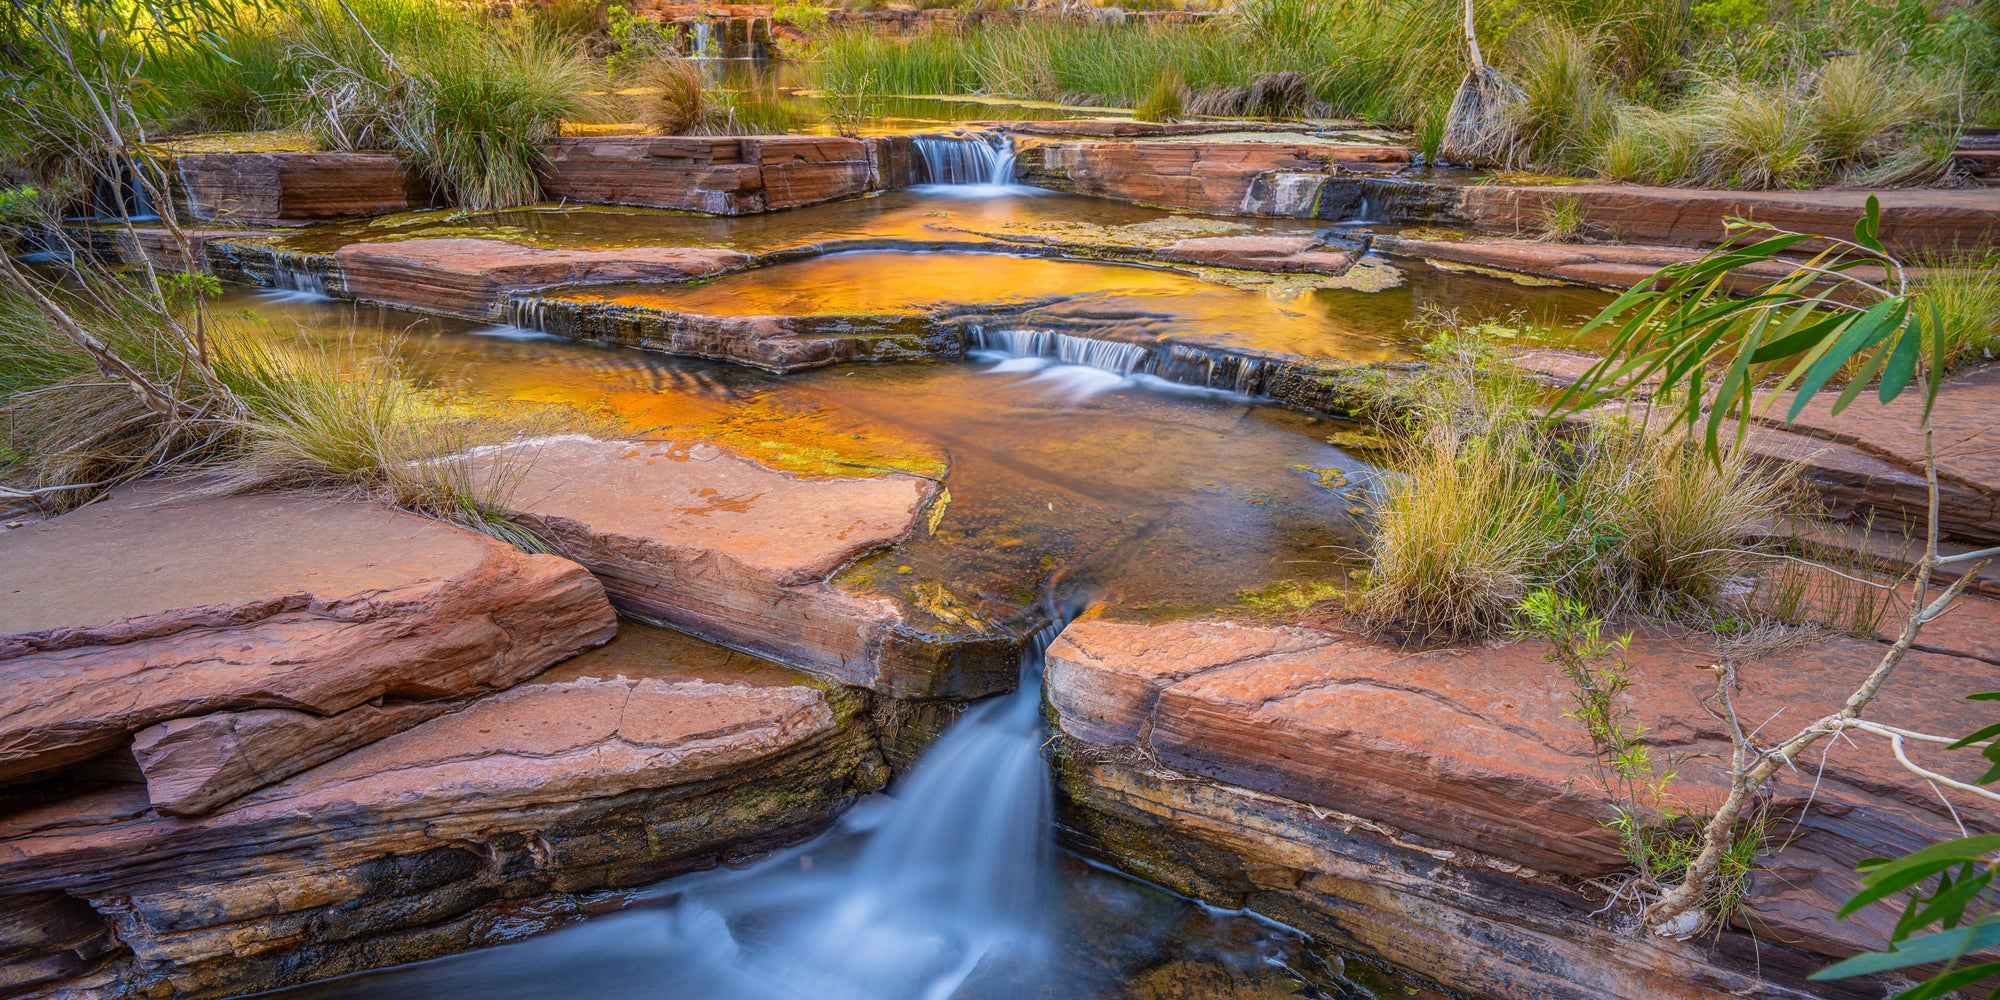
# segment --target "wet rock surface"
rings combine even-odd
[[[925,530],[925,518],[940,489],[933,479],[897,473],[818,479],[775,470],[703,441],[607,440],[572,437],[536,441],[487,453],[498,474],[519,476],[510,502],[520,523],[597,574],[622,612],[796,665],[841,682],[901,697],[975,697],[1004,691],[1013,685],[1019,638],[1000,630],[920,627],[900,601],[850,592],[829,582],[841,568]]]
[[[13,803],[0,816],[0,884],[38,900],[82,900],[107,917],[129,955],[58,995],[230,995],[496,943],[569,922],[618,899],[611,891],[781,845],[818,830],[850,796],[878,786],[884,773],[854,696],[783,669],[643,631],[521,685],[267,787],[210,816],[182,820],[149,810],[143,786],[107,781],[73,785],[65,795]]]
[[[677,281],[710,276],[749,264],[746,254],[720,249],[642,248],[611,250],[543,249],[493,239],[447,238],[350,245],[332,254],[342,290],[349,297],[382,304],[470,318],[501,319],[509,295],[556,286],[643,281]]]
[[[1315,237],[1254,236],[1222,236],[1180,240],[1158,251],[1155,256],[1162,260],[1261,271],[1320,274],[1334,276],[1344,275],[1356,260],[1356,254],[1343,250],[1326,248],[1323,241]]]
[[[601,586],[580,567],[561,559],[526,554],[490,538],[386,509],[283,494],[176,501],[169,493],[129,489],[108,501],[0,537],[0,675],[13,695],[0,712],[0,779],[22,779],[118,750],[132,740],[155,807],[197,813],[479,695],[503,689],[611,636],[615,625]]]
[[[1311,203],[1317,187],[1293,200],[1269,191],[1275,186],[1305,189],[1310,184],[1286,182],[1288,176],[1315,177],[1319,185],[1335,170],[1381,173],[1397,170],[1411,162],[1408,147],[1382,145],[1204,141],[1179,142],[1058,141],[1028,146],[1018,154],[1022,175],[1028,183],[1074,193],[1223,214],[1311,217]]]
[[[1887,928],[1878,912],[1839,922],[1831,915],[1855,888],[1854,861],[1906,851],[1957,832],[1945,810],[1878,745],[1829,747],[1813,774],[1781,782],[1772,808],[1791,832],[1771,853],[1741,917],[1757,929],[1762,975],[1749,941],[1733,929],[1716,942],[1683,944],[1634,939],[1600,913],[1603,891],[1579,881],[1614,873],[1625,863],[1606,802],[1587,778],[1588,744],[1567,711],[1570,695],[1534,647],[1519,645],[1413,653],[1328,633],[1207,623],[1132,624],[1089,620],[1072,624],[1049,654],[1048,692],[1061,731],[1078,742],[1062,780],[1075,836],[1147,876],[1220,903],[1249,905],[1316,934],[1423,969],[1447,985],[1489,995],[1709,997],[1752,987],[1771,997],[1844,995],[1838,987],[1805,987],[1800,978],[1829,958],[1880,944]],[[1698,698],[1713,684],[1704,666],[1714,655],[1657,636],[1635,644],[1632,705],[1654,742],[1690,756],[1673,794],[1695,812],[1716,802],[1721,776],[1704,755],[1727,745]],[[1845,639],[1767,656],[1745,678],[1738,707],[1756,719],[1836,697],[1872,667],[1881,645]],[[1991,675],[1987,661],[1917,653],[1868,715],[1887,724],[1955,735],[1978,725],[1958,696]],[[2000,829],[2000,815],[1977,806],[1959,811],[1969,828]],[[1967,764],[1931,754],[1918,760],[1948,773]]]

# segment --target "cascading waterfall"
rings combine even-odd
[[[274,261],[269,276],[269,287],[272,291],[327,297],[328,293],[324,275],[317,271],[280,258]]]
[[[1150,359],[1150,351],[1145,345],[1075,336],[1050,330],[1008,329],[989,330],[977,328],[970,334],[976,348],[1026,358],[1049,358],[1060,364],[1084,366],[1119,375],[1140,374]]]
[[[858,803],[833,833],[739,871],[718,870],[679,880],[680,896],[667,906],[646,906],[469,958],[411,967],[399,974],[397,995],[512,1000],[567,995],[634,1000],[643,997],[758,1000],[790,996],[815,1000],[936,1000],[1032,996],[1062,924],[1049,896],[1055,886],[1052,779],[1042,753],[1041,676],[1045,651],[1075,611],[1051,608],[1051,620],[1024,652],[1018,690],[974,705],[929,748],[893,793]]]
[[[1000,133],[968,133],[951,135],[922,135],[913,137],[913,143],[924,165],[926,184],[1014,186],[1016,154],[1011,141]]]
[[[99,173],[92,185],[91,203],[94,216],[104,220],[117,219],[139,221],[157,220],[159,215],[148,186],[136,176],[136,170],[143,169],[150,171],[154,184],[165,190],[166,180],[164,173],[156,166],[148,165],[136,167],[130,163],[121,164],[114,162],[110,169]]]
[[[698,58],[710,56],[714,40],[714,27],[712,22],[703,20],[693,22],[692,29],[692,48],[690,55]]]
[[[1088,337],[1046,329],[994,328],[974,323],[965,329],[969,350],[998,362],[995,372],[1041,372],[1037,377],[1061,382],[1079,399],[1139,379],[1151,379],[1158,383],[1253,396],[1266,394],[1271,377],[1282,364],[1273,359],[1182,344],[1150,345]],[[1092,370],[1104,374],[1098,378],[1076,369]],[[1069,367],[1073,370],[1063,373],[1049,365]]]

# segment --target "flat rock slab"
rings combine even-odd
[[[593,136],[560,138],[550,144],[541,183],[552,198],[589,203],[639,205],[727,215],[753,214],[818,203],[868,191],[875,175],[875,162],[867,143],[851,138],[806,136],[699,137],[693,136]]]
[[[1581,729],[1564,714],[1573,707],[1565,684],[1532,644],[1412,652],[1334,634],[1209,623],[1142,625],[1085,620],[1071,625],[1049,652],[1048,694],[1064,732],[1094,744],[1141,747],[1169,767],[1346,813],[1543,872],[1583,878],[1606,875],[1624,865],[1608,803],[1585,776],[1590,750]],[[1904,781],[1889,754],[1850,749],[1829,754],[1817,793],[1828,809],[1853,813],[1844,837],[1884,839],[1883,850],[1956,828],[1921,782]],[[1634,645],[1632,707],[1655,740],[1681,748],[1720,746],[1723,733],[1698,700],[1712,685],[1705,667],[1714,654],[1643,637]],[[1812,714],[1864,677],[1884,648],[1877,643],[1843,639],[1764,657],[1744,679],[1737,703],[1745,718]],[[1980,660],[1920,653],[1868,712],[1869,719],[1922,731],[1957,735],[1979,727],[1979,712],[1962,695],[1990,684],[1992,665]],[[1713,808],[1722,775],[1690,763],[1675,794],[1691,809]],[[1959,808],[1969,825],[1996,825],[2000,812],[1975,804]],[[1781,790],[1781,798],[1812,792],[1810,780]],[[1939,768],[1951,774],[1979,761],[1962,759]]]
[[[466,697],[503,689],[613,635],[616,620],[599,584],[582,567],[560,558],[527,554],[487,537],[388,509],[285,494],[176,501],[158,491],[127,490],[102,503],[0,536],[0,681],[12,694],[0,712],[0,778],[28,777],[132,744],[157,809],[194,814],[457,705]]]
[[[183,819],[151,812],[142,788],[113,784],[9,812],[0,822],[0,892],[62,892],[103,912],[132,957],[96,995],[232,995],[504,941],[581,917],[589,891],[633,886],[791,842],[820,828],[852,796],[878,787],[884,773],[852,696],[796,675],[718,682],[655,660],[632,676],[595,669],[553,672],[259,790],[211,816]],[[616,657],[597,657],[594,668],[616,667]]]
[[[1728,237],[1724,219],[1737,216],[1795,231],[1841,236],[1850,233],[1871,192],[1881,201],[1881,240],[1894,252],[1951,251],[1990,245],[2000,236],[2000,195],[1977,189],[1739,191],[1666,188],[1619,184],[1562,184],[1541,186],[1473,185],[1461,188],[1459,212],[1474,227],[1487,232],[1510,234],[1539,231],[1553,204],[1573,202],[1585,225],[1614,235],[1622,242],[1713,246]]]
[[[620,610],[834,679],[901,697],[972,697],[1009,689],[1016,665],[1013,637],[998,635],[936,635],[919,629],[894,601],[851,594],[827,582],[841,568],[919,531],[939,488],[933,480],[902,474],[813,479],[774,470],[708,443],[685,441],[611,441],[563,436],[487,451],[484,459],[518,480],[509,502],[517,521],[596,573]]]
[[[484,238],[442,238],[348,245],[332,254],[342,290],[349,297],[399,307],[479,319],[501,319],[509,295],[563,285],[685,280],[711,276],[750,264],[750,256],[729,249],[639,248],[608,250],[548,249]]]
[[[1244,235],[1239,236],[1197,237],[1178,241],[1155,252],[1155,257],[1163,261],[1200,264],[1238,269],[1284,273],[1307,273],[1334,276],[1345,274],[1355,261],[1355,255],[1347,251],[1326,248],[1323,240],[1315,236]]]
[[[1628,288],[1650,279],[1662,267],[1698,259],[1702,251],[1685,247],[1565,243],[1493,238],[1428,239],[1386,234],[1376,237],[1370,248],[1394,255],[1504,271],[1533,277],[1607,287]],[[1773,264],[1747,270],[1758,281],[1766,282],[1786,276],[1791,268]]]
[[[1968,490],[1991,502],[2000,501],[2000,429],[1995,417],[2000,414],[2000,366],[1992,366],[1948,379],[1940,385],[1931,418],[1940,477],[1949,485]],[[1834,416],[1830,411],[1838,394],[1821,392],[1789,426],[1790,430],[1849,445],[1920,475],[1923,467],[1923,439],[1920,422],[1923,394],[1912,389],[1885,407],[1868,398]],[[1791,406],[1790,394],[1774,403],[1772,417],[1781,417]],[[1985,541],[1997,533],[1991,526],[1985,536],[1963,532],[1969,539]]]
[[[1746,440],[1754,453],[1784,463],[1797,463],[1805,480],[1831,505],[1833,514],[1850,521],[1878,520],[1877,530],[1894,533],[1924,523],[1928,502],[1918,423],[1921,394],[1912,391],[1888,406],[1879,406],[1871,397],[1833,417],[1829,412],[1837,393],[1822,393],[1793,423],[1782,422],[1785,399],[1771,405]],[[1940,525],[1946,539],[1979,546],[2000,544],[2000,463],[1992,452],[1989,414],[2000,404],[2000,368],[1991,368],[1952,378],[1941,387],[1933,418],[1938,429]],[[1515,354],[1509,361],[1521,373],[1565,386],[1579,380],[1603,359],[1587,353],[1555,349],[1532,349]],[[1900,563],[1914,564],[1916,549],[1906,547]]]

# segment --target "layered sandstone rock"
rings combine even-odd
[[[0,996],[11,996],[39,984],[78,976],[92,971],[121,948],[106,921],[84,902],[56,890],[0,895]]]
[[[1966,542],[2000,543],[2000,528],[1993,515],[2000,506],[2000,431],[1995,428],[1995,414],[2000,411],[2000,366],[1991,366],[1945,380],[1939,387],[1930,420],[1942,489],[1963,496],[1954,503],[1949,534]],[[1831,409],[1837,394],[1823,393],[1814,398],[1787,429],[1864,452],[1921,479],[1924,450],[1921,416],[1925,396],[1913,387],[1888,405],[1855,405],[1834,416]],[[1790,394],[1776,401],[1767,418],[1774,422],[1790,410]]]
[[[1355,255],[1347,251],[1327,248],[1319,236],[1244,235],[1189,238],[1177,241],[1155,252],[1155,258],[1168,262],[1201,264],[1245,270],[1285,273],[1307,273],[1337,276],[1344,274],[1355,263]]]
[[[595,340],[660,352],[734,362],[778,373],[852,362],[958,359],[964,352],[963,335],[946,311],[789,315],[726,315],[675,311],[649,301],[643,290],[632,302],[616,292],[577,292],[521,297],[514,308],[539,330],[570,338]]]
[[[552,142],[542,181],[550,197],[590,203],[639,205],[730,215],[752,214],[818,203],[868,191],[874,163],[867,146],[859,139],[805,136],[699,137],[693,136],[609,136],[562,138]]]
[[[484,458],[503,474],[518,477],[509,502],[521,524],[597,574],[620,610],[852,684],[899,697],[976,697],[1011,688],[1018,663],[1016,637],[985,632],[939,631],[891,600],[850,593],[828,582],[835,572],[863,556],[888,548],[921,526],[939,487],[930,479],[892,473],[850,478],[814,479],[777,471],[703,442],[609,441],[566,436],[492,450]]]
[[[1702,251],[1688,248],[1599,244],[1554,243],[1530,240],[1478,238],[1454,239],[1424,239],[1384,233],[1373,240],[1371,249],[1398,256],[1492,269],[1534,277],[1625,289],[1651,279],[1661,267],[1697,259]],[[1790,272],[1788,267],[1773,265],[1749,271],[1766,283]]]
[[[490,538],[387,509],[283,494],[176,501],[165,493],[128,490],[108,501],[0,537],[0,682],[13,694],[0,709],[0,781],[30,778],[132,745],[154,808],[195,814],[484,694],[503,689],[611,636],[616,624],[599,583],[565,559],[526,554]]]
[[[1880,198],[1882,242],[1902,255],[1990,245],[2000,234],[2000,199],[1984,190],[1903,189],[1879,190],[1731,191],[1649,187],[1616,183],[1536,186],[1473,185],[1460,188],[1458,214],[1478,230],[1506,234],[1539,231],[1553,203],[1571,202],[1586,224],[1626,242],[1696,245],[1714,245],[1728,238],[1725,220],[1734,216],[1801,232],[1844,235],[1863,213],[1870,193]]]
[[[173,162],[192,216],[200,221],[300,221],[345,216],[385,214],[425,207],[433,202],[427,187],[395,154],[326,152],[225,153],[175,154]]]
[[[1383,172],[1399,169],[1411,161],[1407,147],[1357,144],[1205,141],[1192,139],[1167,141],[1057,141],[1026,146],[1019,154],[1020,169],[1025,182],[1072,193],[1221,214],[1311,215],[1311,194],[1291,199],[1281,192],[1295,188],[1316,190],[1337,171]]]
[[[1715,942],[1680,944],[1638,937],[1601,913],[1604,891],[1583,881],[1612,875],[1625,865],[1608,801],[1587,775],[1590,747],[1572,718],[1570,691],[1533,647],[1517,645],[1414,653],[1318,632],[1205,623],[1142,625],[1083,620],[1070,626],[1048,654],[1048,695],[1062,733],[1084,745],[1065,768],[1066,820],[1083,842],[1168,884],[1229,905],[1249,905],[1332,941],[1371,952],[1478,995],[1712,998],[1747,990],[1774,997],[1837,996],[1874,987],[1804,986],[1803,973],[1883,940],[1882,912],[1839,922],[1832,915],[1857,884],[1852,864],[1864,857],[1900,853],[1958,830],[1936,798],[1877,745],[1829,745],[1810,773],[1780,784],[1773,807],[1782,827],[1740,919],[1757,928],[1758,945],[1732,929]],[[1646,638],[1635,649],[1631,705],[1660,752],[1685,755],[1674,796],[1694,813],[1714,806],[1723,774],[1707,755],[1727,747],[1718,723],[1703,706],[1713,653]],[[1882,646],[1839,639],[1815,648],[1765,655],[1745,674],[1737,705],[1746,718],[1809,718],[1866,675]],[[1867,715],[1888,724],[1957,735],[1980,724],[1961,696],[1990,685],[1991,661],[1919,652]],[[1961,802],[1959,815],[1973,829],[2000,829],[2000,812]],[[1978,763],[1929,754],[1919,759],[1948,773]]]
[[[0,893],[63,907],[87,930],[85,901],[131,953],[103,972],[51,989],[51,996],[224,996],[280,986],[512,940],[619,902],[605,893],[786,844],[817,830],[853,795],[877,788],[885,774],[852,696],[777,668],[715,671],[656,656],[618,658],[613,648],[260,790],[212,816],[182,820],[150,811],[143,787],[111,783],[80,787],[0,816]]]
[[[740,252],[719,249],[639,248],[608,250],[548,249],[483,238],[447,238],[351,244],[331,255],[345,296],[388,305],[479,319],[500,319],[509,295],[561,285],[683,280],[710,276],[747,265],[752,258]]]

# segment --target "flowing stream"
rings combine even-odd
[[[998,1000],[1145,996],[1149,978],[1251,989],[1230,995],[1328,997],[1317,983],[1346,985],[1336,964],[1310,950],[1296,933],[1256,918],[1198,907],[1057,852],[1053,839],[1051,776],[1042,750],[1046,732],[1040,709],[1043,654],[1072,613],[1059,608],[1025,653],[1018,690],[975,705],[947,729],[891,793],[863,800],[828,834],[744,869],[711,871],[668,882],[631,910],[509,945],[302,987],[280,994],[293,1000],[385,997],[430,1000],[543,1000],[555,996],[586,996],[599,1000],[772,1000]],[[1165,964],[1156,950],[1173,945]]]

